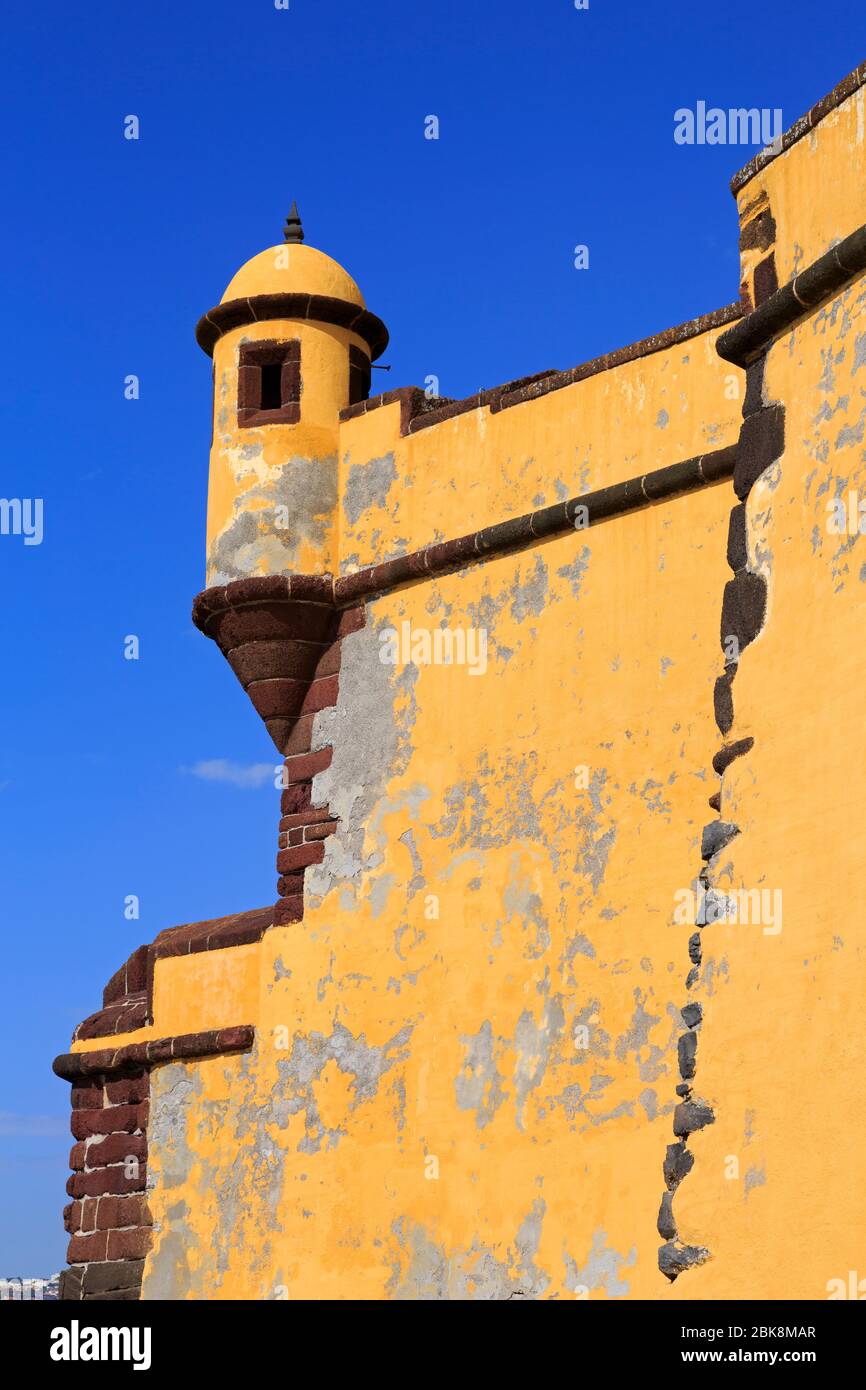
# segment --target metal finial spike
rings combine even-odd
[[[284,232],[284,239],[286,243],[302,243],[304,240],[304,234],[296,202],[293,200],[292,206],[288,217],[286,221]]]

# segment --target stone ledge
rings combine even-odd
[[[493,413],[525,403],[593,376],[677,345],[701,334],[723,326],[742,316],[742,306],[735,302],[563,371],[548,370],[518,379],[459,400],[438,398],[432,400],[418,387],[397,388],[348,407],[339,413],[344,422],[360,417],[389,404],[400,404],[400,436],[406,436],[470,411],[486,407]]]
[[[238,1025],[232,1027],[164,1038],[145,1042],[128,1044],[116,1049],[105,1049],[65,1054],[56,1057],[52,1065],[54,1073],[67,1081],[75,1081],[81,1078],[122,1072],[128,1068],[137,1068],[177,1060],[196,1059],[233,1052],[250,1050],[256,1037],[254,1025]]]

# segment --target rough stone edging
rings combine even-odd
[[[841,105],[850,96],[866,83],[866,61],[847,75],[824,97],[816,103],[783,134],[777,147],[769,147],[760,151],[742,168],[733,177],[730,184],[731,190],[735,195],[763,169],[805,136],[826,116]]]
[[[400,436],[406,436],[470,411],[487,406],[493,413],[525,403],[612,369],[677,345],[733,321],[741,316],[743,311],[738,301],[563,371],[548,370],[494,387],[460,400],[431,398],[419,387],[396,388],[350,406],[340,412],[340,419],[345,422],[362,416],[389,404],[400,404]]]
[[[765,355],[748,367],[742,426],[737,447],[733,483],[737,501],[730,516],[727,561],[735,576],[725,585],[720,626],[720,643],[724,652],[728,637],[737,636],[737,661],[728,661],[714,688],[714,710],[718,728],[726,740],[734,722],[732,687],[743,651],[760,633],[766,616],[767,581],[749,568],[746,538],[746,500],[756,480],[783,455],[785,446],[784,405],[764,402]],[[657,1229],[664,1242],[657,1253],[660,1271],[672,1282],[684,1271],[712,1258],[708,1248],[680,1242],[673,1210],[673,1199],[680,1183],[693,1168],[694,1154],[687,1144],[691,1134],[716,1121],[712,1106],[694,1095],[698,1045],[703,1010],[699,1002],[689,1002],[680,1010],[685,1030],[678,1040],[679,1082],[673,1127],[676,1142],[668,1146],[663,1166],[665,1189],[657,1217]],[[718,817],[704,827],[701,840],[702,867],[697,880],[704,898],[687,945],[690,965],[685,984],[688,991],[699,981],[703,954],[702,931],[708,924],[707,905],[715,902],[710,874],[718,856],[739,832],[739,827],[721,819],[721,781],[727,768],[739,757],[747,755],[755,743],[751,736],[722,744],[711,763],[720,780],[720,789],[709,800]]]

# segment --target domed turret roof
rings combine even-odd
[[[338,263],[321,251],[306,245],[297,206],[293,203],[286,223],[284,244],[261,251],[242,266],[230,281],[218,305],[199,319],[196,329],[196,338],[203,350],[212,356],[216,343],[222,335],[250,323],[282,318],[303,319],[336,325],[349,330],[365,341],[373,359],[381,355],[388,343],[388,331],[381,319],[367,310],[364,298],[356,283]]]
[[[333,259],[321,251],[302,243],[286,243],[266,249],[254,256],[240,268],[229,283],[220,303],[259,295],[289,293],[316,294],[342,300],[364,308],[365,302],[360,290],[350,275]]]

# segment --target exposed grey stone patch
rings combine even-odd
[[[648,1120],[651,1121],[655,1119],[658,1113],[658,1102],[656,1092],[646,1087],[640,1094],[638,1098],[640,1103],[643,1107]]]
[[[666,1186],[670,1189],[675,1188],[691,1170],[694,1164],[694,1155],[686,1146],[684,1140],[667,1146],[663,1169]]]
[[[659,1251],[658,1261],[661,1272],[673,1282],[684,1270],[706,1262],[710,1257],[710,1252],[704,1247],[681,1245],[672,1240],[661,1247]]]
[[[866,408],[865,406],[857,421],[854,425],[844,427],[837,436],[834,447],[837,451],[863,442],[864,434],[864,427],[866,427]]]
[[[565,1282],[567,1287],[573,1291],[583,1288],[591,1290],[604,1288],[609,1298],[627,1297],[629,1290],[628,1282],[620,1279],[620,1267],[628,1268],[636,1264],[637,1248],[632,1246],[628,1257],[621,1255],[614,1249],[608,1246],[606,1234],[602,1228],[594,1232],[591,1250],[584,1265],[578,1268],[572,1260]]]
[[[728,974],[728,965],[726,957],[717,962],[712,956],[706,960],[704,971],[704,983],[708,997],[712,997],[718,985],[724,981]]]
[[[407,1268],[401,1269],[399,1263],[394,1264],[388,1287],[389,1295],[397,1301],[415,1300],[428,1301],[447,1300],[450,1296],[449,1290],[451,1270],[444,1248],[431,1241],[424,1229],[416,1224],[407,1232],[405,1218],[401,1218],[393,1224],[392,1229],[400,1245],[409,1248],[409,1262]]]
[[[197,1244],[195,1235],[187,1220],[188,1210],[185,1201],[181,1201],[166,1210],[166,1225],[145,1267],[145,1275],[142,1286],[142,1300],[179,1301],[185,1299],[191,1290],[192,1280],[188,1257]]]
[[[298,1147],[299,1151],[317,1153],[323,1146],[334,1147],[345,1131],[324,1127],[320,1116],[312,1088],[329,1062],[333,1060],[343,1073],[352,1077],[353,1109],[376,1095],[382,1077],[400,1061],[405,1060],[413,1025],[407,1024],[380,1048],[367,1044],[365,1035],[354,1036],[343,1024],[336,1022],[329,1037],[317,1032],[295,1033],[290,1057],[278,1060],[277,1067],[281,1083],[278,1103],[273,1106],[273,1122],[285,1128],[291,1115],[305,1113],[306,1132]]]
[[[556,572],[558,577],[564,578],[568,581],[572,594],[575,599],[579,598],[583,579],[588,567],[591,552],[589,546],[584,546],[572,562],[561,567]]]
[[[272,472],[271,477],[234,499],[235,516],[213,543],[208,554],[208,583],[214,585],[260,573],[280,573],[294,568],[301,541],[320,546],[324,542],[337,499],[337,455],[328,455],[317,458],[293,457]],[[239,451],[239,461],[250,461],[262,455],[262,444],[248,444]],[[284,509],[287,525],[277,525],[276,507]],[[251,508],[250,504],[263,500],[268,504],[263,508]]]
[[[429,789],[417,783],[402,793],[399,805],[385,798],[388,782],[404,773],[412,753],[411,737],[415,716],[414,688],[419,672],[413,663],[398,671],[380,661],[379,631],[391,626],[384,620],[377,628],[372,624],[342,640],[339,691],[336,707],[317,713],[313,729],[313,750],[333,746],[331,765],[313,778],[313,804],[328,805],[338,821],[337,830],[324,841],[324,861],[305,870],[305,893],[310,902],[320,901],[333,887],[351,883],[359,889],[362,872],[381,862],[385,837],[380,825],[386,813],[405,808],[410,819],[417,816],[421,805],[430,795]],[[365,852],[365,838],[371,842]]]
[[[663,408],[659,410],[655,423],[657,428],[664,429],[668,426],[669,420],[669,413]]]
[[[718,820],[709,823],[703,828],[701,840],[701,857],[705,860],[709,860],[722,850],[739,832],[739,827],[731,823]]]
[[[858,369],[866,364],[866,332],[856,335],[854,346],[854,359],[852,367],[852,376]]]
[[[194,1103],[201,1094],[201,1079],[194,1065],[178,1062],[154,1067],[151,1072],[150,1095],[150,1113],[148,1127],[148,1146],[151,1157],[149,1183],[153,1185],[158,1170],[160,1187],[167,1189],[181,1185],[188,1179],[195,1157],[188,1144],[187,1133],[188,1120]]]
[[[635,1005],[629,1029],[616,1041],[615,1053],[618,1060],[624,1061],[629,1051],[637,1053],[643,1048],[649,1046],[649,1031],[660,1021],[661,1016],[652,1015],[644,1007],[646,996],[642,996],[640,989],[634,989]]]
[[[292,974],[292,970],[284,965],[281,956],[277,956],[274,962],[274,980],[278,981],[285,978],[291,978]]]
[[[596,959],[596,951],[591,941],[580,932],[567,939],[563,961],[572,967],[575,957],[579,954],[591,959]]]
[[[261,1121],[262,1110],[270,1120],[269,1107],[257,1107],[250,1100],[253,1054],[246,1054],[230,1063],[239,1078],[241,1099],[217,1101],[202,1098],[199,1064],[173,1063],[153,1069],[151,1076],[151,1118],[148,1137],[152,1168],[148,1179],[165,1190],[188,1180],[199,1167],[198,1190],[212,1193],[217,1215],[203,1269],[221,1276],[226,1273],[245,1211],[253,1200],[271,1213],[272,1228],[277,1228],[276,1209],[282,1185],[282,1156],[276,1153]],[[156,1284],[147,1283],[144,1297],[183,1298],[201,1296],[201,1274],[190,1270],[185,1255],[196,1247],[196,1235],[186,1224],[186,1204],[180,1201],[166,1211],[170,1228],[160,1240],[160,1254],[151,1256],[148,1267],[158,1275]],[[253,1160],[249,1168],[233,1163],[226,1166],[214,1164],[191,1150],[186,1137],[192,1115],[197,1121],[197,1136],[202,1140],[229,1131],[234,1140],[247,1139],[245,1146]]]
[[[688,1100],[681,1103],[675,1108],[673,1130],[678,1137],[684,1137],[715,1122],[715,1117],[711,1108],[701,1102]]]
[[[570,1121],[574,1121],[579,1113],[585,1114],[590,1121],[594,1122],[594,1117],[586,1108],[587,1103],[597,1098],[612,1083],[613,1077],[596,1074],[591,1077],[589,1089],[584,1090],[579,1083],[572,1083],[563,1089],[561,1093],[553,1098],[555,1103],[560,1105]]]
[[[550,1283],[549,1277],[536,1267],[535,1260],[540,1244],[543,1221],[546,1210],[546,1205],[542,1198],[538,1198],[521,1224],[515,1238],[515,1244],[521,1284],[520,1296],[534,1299],[541,1297]]]
[[[386,506],[389,490],[398,477],[393,452],[362,463],[350,465],[343,489],[343,510],[351,525],[355,525],[363,514],[372,507],[382,508]]]
[[[548,574],[546,566],[540,555],[537,555],[533,572],[525,579],[516,581],[511,590],[511,610],[516,623],[522,623],[527,617],[540,615],[544,610],[548,596]]]
[[[413,830],[409,828],[399,837],[401,842],[406,845],[411,859],[413,874],[407,889],[407,901],[411,901],[414,896],[425,887],[426,881],[424,877],[422,861],[416,844]]]
[[[598,819],[602,813],[602,793],[607,775],[606,770],[599,769],[593,773],[588,790],[591,811],[579,813],[577,819],[577,828],[582,832],[583,844],[579,845],[574,868],[581,868],[590,875],[593,893],[598,893],[605,874],[610,853],[616,841],[617,830],[614,824],[606,831],[599,834]],[[612,798],[608,796],[608,804]]]
[[[700,932],[695,932],[689,939],[688,947],[689,957],[694,966],[700,966],[702,956],[701,939]]]
[[[507,1097],[502,1077],[497,1068],[495,1043],[491,1022],[485,1021],[475,1035],[460,1036],[465,1049],[463,1069],[455,1080],[456,1101],[459,1109],[475,1111],[477,1128],[482,1129],[492,1120],[497,1110]]]
[[[463,1069],[455,1080],[456,1102],[461,1109],[475,1111],[478,1129],[489,1123],[508,1095],[504,1088],[504,1079],[498,1068],[498,1058],[505,1049],[516,1053],[513,1081],[516,1125],[522,1131],[524,1106],[529,1093],[539,1085],[546,1073],[554,1045],[562,1035],[565,1023],[561,995],[546,998],[540,1022],[536,1022],[531,1012],[525,1009],[517,1021],[513,1039],[497,1038],[489,1020],[485,1020],[476,1034],[460,1036],[465,1049]]]
[[[408,1260],[392,1260],[392,1274],[388,1284],[388,1296],[399,1301],[502,1301],[540,1298],[549,1285],[549,1277],[535,1266],[545,1208],[544,1201],[538,1198],[522,1223],[508,1252],[508,1263],[502,1260],[476,1239],[468,1249],[459,1249],[450,1254],[419,1225],[410,1226],[404,1216],[393,1223],[392,1229],[398,1245],[408,1256]]]
[[[743,1184],[745,1197],[748,1197],[749,1192],[754,1188],[765,1185],[766,1181],[766,1173],[764,1168],[756,1165],[749,1168],[745,1174]]]
[[[657,1219],[657,1229],[660,1236],[666,1240],[671,1240],[676,1236],[677,1230],[673,1214],[672,1205],[673,1193],[667,1190],[662,1197]]]
[[[683,1007],[680,1012],[683,1020],[687,1027],[692,1028],[696,1027],[702,1020],[702,1006],[697,1002],[692,1002]]]
[[[546,1000],[541,1022],[537,1024],[531,1013],[527,1009],[520,1015],[515,1030],[513,1045],[517,1058],[514,1075],[516,1116],[518,1128],[523,1129],[523,1109],[529,1092],[537,1087],[545,1075],[553,1046],[563,1032],[565,1019],[561,996],[555,995]]]
[[[635,782],[629,787],[629,791],[640,796],[651,814],[658,814],[670,819],[672,812],[671,803],[662,797],[663,784],[651,778],[647,778],[639,793]]]
[[[318,980],[316,993],[317,997],[317,1002],[323,1002],[329,985],[334,983],[333,968],[335,957],[333,951],[330,955],[328,972]]]
[[[678,1057],[681,1076],[686,1080],[692,1079],[695,1075],[696,1069],[697,1043],[697,1033],[693,1029],[679,1036],[678,1043]]]
[[[520,871],[519,855],[514,855],[511,861],[508,880],[503,893],[503,903],[506,913],[506,921],[510,922],[516,916],[526,932],[531,924],[535,929],[535,940],[527,944],[525,955],[530,959],[536,959],[544,954],[550,945],[551,939],[547,918],[542,909],[542,897],[533,891],[531,879]]]
[[[533,801],[529,790],[535,776],[536,757],[533,753],[502,769],[492,768],[486,752],[478,758],[476,779],[449,785],[444,796],[446,814],[430,828],[430,834],[437,838],[453,839],[455,848],[471,847],[478,850],[498,848],[520,840],[546,845],[541,823],[540,810]],[[494,781],[500,788],[504,784],[507,794],[495,812],[491,809],[486,789],[488,781]]]
[[[668,1051],[656,1045],[650,1045],[647,1057],[638,1062],[638,1073],[641,1080],[647,1082],[654,1082],[668,1070]]]
[[[387,900],[395,881],[394,874],[386,873],[371,881],[369,897],[372,914],[374,918],[378,918],[384,910]]]

